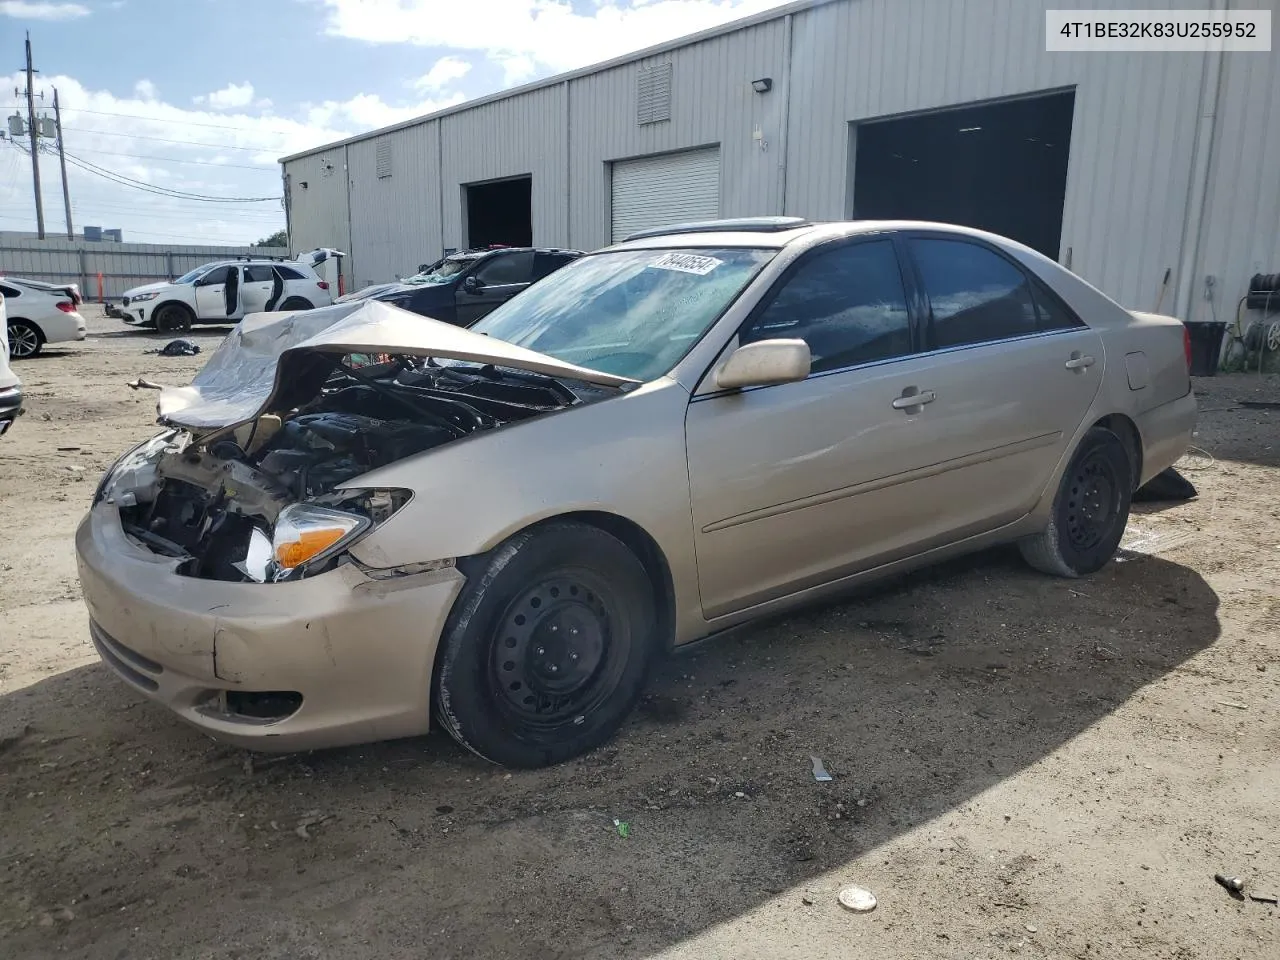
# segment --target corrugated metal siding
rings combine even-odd
[[[286,165],[289,200],[290,237],[293,250],[309,250],[321,247],[334,248],[350,252],[351,228],[347,199],[346,148],[340,147],[333,150],[305,157]],[[352,265],[350,261],[343,266],[348,272]]]
[[[533,240],[536,245],[566,245],[564,210],[568,189],[566,156],[565,93],[560,86],[534,91],[441,119],[443,135],[444,230],[445,246],[461,248],[465,242],[462,219],[462,185],[523,175],[532,175],[532,216]]]
[[[625,65],[572,81],[572,135],[570,171],[572,185],[571,244],[589,250],[610,242],[610,162],[718,144],[721,152],[721,216],[778,213],[780,205],[780,154],[777,147],[783,109],[784,22],[779,19],[664,54],[653,62],[671,60],[671,121],[641,125],[636,122],[634,99],[637,72],[652,63],[646,61]],[[765,77],[774,78],[774,91],[763,96],[752,91],[751,80]],[[760,143],[751,136],[756,125],[763,131]]]
[[[371,283],[413,274],[421,264],[439,257],[439,180],[438,149],[432,124],[410,127],[380,139],[355,142],[347,146],[352,214],[350,260],[345,266],[352,290]]]
[[[1252,274],[1280,272],[1280,56],[1273,52],[1228,55],[1224,59],[1224,72],[1216,122],[1215,148],[1211,160],[1206,215],[1190,319],[1234,321],[1237,300],[1244,295]],[[1214,303],[1203,300],[1203,277],[1216,276]],[[1245,326],[1261,317],[1261,311],[1245,311],[1241,324]]]
[[[1197,100],[1204,57],[1200,54],[1123,55],[1046,53],[1044,10],[1061,6],[1061,0],[977,0],[942,5],[933,0],[856,0],[795,14],[793,22],[792,79],[786,213],[836,219],[849,214],[851,138],[848,125],[863,120],[1070,87],[1077,91],[1060,260],[1071,247],[1072,268],[1126,305],[1151,309],[1165,267],[1178,267],[1197,116]]]
[[[718,149],[714,148],[617,162],[612,165],[612,242],[618,242],[634,232],[675,223],[717,218],[719,214],[720,162]]]

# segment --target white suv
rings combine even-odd
[[[171,282],[160,282],[132,288],[124,293],[120,313],[124,322],[135,325],[154,325],[158,330],[181,331],[189,329],[193,323],[234,323],[250,313],[278,310],[302,310],[333,303],[329,283],[321,278],[312,267],[300,261],[259,260],[243,258],[206,264]]]

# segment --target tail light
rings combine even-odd
[[[321,280],[317,282],[318,287],[323,290],[329,290],[329,282]]]
[[[70,301],[58,301],[55,305],[57,309],[64,313],[70,314],[76,312],[76,305]]]
[[[1183,335],[1184,353],[1188,371],[1190,371],[1192,364],[1192,346],[1189,328],[1184,323]]]

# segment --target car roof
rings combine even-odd
[[[983,240],[1008,249],[1027,249],[1015,241],[977,229],[949,223],[909,220],[858,220],[817,222],[797,221],[795,225],[767,226],[754,228],[749,220],[711,221],[690,225],[674,225],[666,231],[649,231],[604,249],[609,250],[716,247],[749,247],[781,250],[796,244],[806,247],[843,237],[915,230],[946,233]],[[758,218],[761,222],[778,221],[784,218]],[[692,226],[686,231],[682,226]]]

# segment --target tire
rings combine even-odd
[[[1041,533],[1018,542],[1025,561],[1038,571],[1062,577],[1075,578],[1096,572],[1114,556],[1126,527],[1134,484],[1132,461],[1121,438],[1107,428],[1093,427],[1086,433],[1062,477],[1053,505],[1050,525]]]
[[[527,769],[561,762],[598,746],[616,732],[640,698],[658,643],[654,589],[641,562],[621,541],[596,527],[565,522],[518,534],[496,549],[465,586],[446,625],[436,663],[433,702],[437,721],[463,746],[488,761]]]
[[[301,297],[290,297],[284,301],[282,305],[276,309],[280,311],[301,310],[306,310],[313,309],[314,305],[309,301]]]
[[[162,332],[184,333],[191,329],[194,318],[191,310],[183,304],[177,303],[169,303],[161,306],[153,315],[153,321],[157,331]]]
[[[7,330],[10,348],[10,358],[15,359],[28,359],[39,354],[45,343],[45,338],[41,330],[35,325],[23,319],[9,319],[7,323]]]

